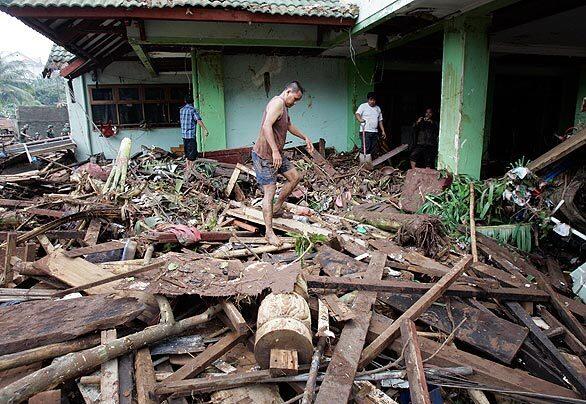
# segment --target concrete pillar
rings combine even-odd
[[[485,17],[461,17],[447,22],[444,33],[442,72],[442,84],[438,168],[447,170],[456,174],[466,174],[479,179],[482,158],[489,64],[489,54],[487,30],[489,19]]]
[[[376,62],[374,58],[362,58],[355,60],[356,66],[352,60],[348,60],[347,77],[348,99],[348,118],[347,141],[347,150],[351,150],[356,144],[359,148],[361,144],[359,137],[359,124],[354,116],[356,110],[361,103],[366,102],[367,93],[374,90],[374,82],[373,78]]]
[[[582,66],[580,70],[578,86],[575,117],[574,122],[574,126],[582,125],[586,125],[586,112],[582,112],[582,108],[584,100],[586,97],[586,66]]]
[[[218,53],[196,53],[195,49],[192,49],[192,77],[194,100],[194,105],[199,112],[209,131],[209,136],[204,138],[201,131],[198,127],[196,137],[198,144],[198,150],[203,152],[224,149],[227,147],[223,71],[222,55]]]

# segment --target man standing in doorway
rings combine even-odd
[[[194,162],[198,156],[196,137],[196,125],[199,125],[202,129],[206,138],[209,133],[198,111],[194,108],[193,103],[194,101],[192,95],[187,95],[184,99],[185,105],[180,110],[180,119],[182,135],[184,146],[184,152],[186,159],[186,163],[184,176],[186,180],[188,180],[192,171]]]
[[[363,142],[361,151],[366,150],[366,154],[374,155],[377,152],[379,135],[378,132],[380,128],[382,140],[386,138],[386,133],[383,124],[383,120],[381,108],[376,105],[376,96],[374,92],[369,92],[367,95],[367,101],[359,106],[355,113],[356,118],[360,124],[360,131],[359,136],[362,142]]]
[[[302,98],[304,90],[298,81],[293,81],[287,85],[280,95],[273,97],[266,106],[263,114],[260,133],[252,151],[252,158],[258,184],[262,187],[264,196],[262,203],[263,216],[265,224],[267,241],[273,245],[281,245],[282,241],[275,234],[272,226],[273,214],[280,211],[286,199],[299,183],[300,177],[296,169],[283,153],[287,131],[305,141],[307,149],[311,154],[313,150],[313,145],[310,139],[291,123],[288,113],[288,109],[295,105]],[[277,174],[281,173],[287,179],[287,183],[283,186],[275,205],[273,201],[276,191]]]
[[[432,108],[427,108],[423,117],[419,117],[413,125],[415,140],[415,145],[410,155],[410,160],[411,168],[422,167],[434,169],[437,155],[439,130],[439,124],[434,120]]]

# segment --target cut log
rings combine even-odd
[[[0,338],[0,354],[6,354],[25,350],[48,344],[70,340],[78,336],[97,330],[110,328],[127,322],[137,317],[146,308],[143,304],[132,298],[113,299],[106,296],[90,296],[82,298],[53,301],[39,301],[27,302],[14,306],[0,308]]]
[[[339,403],[346,403],[350,397],[352,386],[366,337],[372,313],[372,305],[376,302],[377,292],[361,291],[354,302],[353,310],[359,315],[345,324],[322,383],[316,399],[316,404]],[[375,282],[381,279],[386,261],[386,255],[381,253],[373,253],[365,277],[367,281]]]
[[[411,402],[414,404],[432,404],[427,387],[427,384],[424,372],[423,363],[419,346],[416,327],[413,321],[409,319],[404,319],[400,327],[408,379]]]
[[[471,262],[472,256],[465,256],[443,277],[433,286],[412,306],[406,311],[374,341],[364,349],[360,362],[360,367],[364,367],[374,359],[397,337],[401,322],[405,319],[415,320],[432,304],[437,300],[452,283],[456,281],[461,274],[465,271]]]
[[[154,343],[162,339],[182,333],[202,323],[206,322],[222,308],[218,306],[212,306],[203,313],[171,324],[161,324],[149,327],[142,331],[117,339],[109,344],[70,354],[46,367],[39,370],[14,382],[0,390],[0,403],[7,402],[20,402],[27,399],[40,392],[54,387],[65,381],[84,375],[89,371],[107,361],[132,351]]]

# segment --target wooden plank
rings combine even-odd
[[[372,305],[376,302],[377,292],[362,291],[358,293],[353,307],[354,311],[358,313],[357,317],[345,323],[319,391],[315,400],[315,404],[344,403],[348,401],[369,326],[372,313]],[[375,282],[381,279],[386,261],[386,255],[381,253],[373,253],[365,277],[367,281]]]
[[[100,403],[105,404],[119,404],[119,383],[118,360],[119,359],[115,358],[105,362],[101,366],[100,398]],[[101,332],[102,340],[102,344],[106,344],[117,339],[117,334],[115,329],[107,330]]]
[[[226,197],[230,197],[230,195],[232,192],[237,181],[241,171],[239,168],[235,168],[230,178],[227,186],[225,191],[225,195]]]
[[[14,256],[16,252],[16,246],[17,234],[13,232],[8,234],[4,258],[4,262],[2,276],[0,280],[0,286],[8,287],[13,281],[14,276],[14,272],[13,267],[11,261],[12,256]]]
[[[575,369],[569,364],[543,332],[535,323],[531,317],[527,314],[520,304],[513,302],[509,302],[505,304],[512,312],[515,317],[525,326],[530,330],[532,340],[541,347],[552,361],[576,389],[584,396],[586,396],[586,380],[583,375],[577,373]]]
[[[231,332],[209,347],[196,357],[189,361],[189,363],[183,366],[163,381],[165,383],[172,382],[194,377],[200,373],[213,362],[227,352],[238,343],[243,334],[235,332]]]
[[[137,397],[138,404],[159,404],[155,392],[155,388],[156,382],[155,377],[155,373],[149,348],[143,348],[136,351],[135,362],[135,373]]]
[[[546,266],[548,271],[550,281],[549,283],[556,289],[561,292],[569,294],[571,293],[571,289],[557,261],[551,258],[547,258],[546,262]]]
[[[586,346],[579,341],[573,333],[569,330],[555,317],[543,306],[538,306],[538,310],[539,314],[542,318],[552,329],[556,328],[562,330],[564,334],[563,337],[564,341],[573,352],[580,357],[586,360]],[[549,334],[548,336],[550,339],[551,337]]]
[[[408,281],[388,280],[382,280],[378,282],[371,282],[363,279],[347,278],[337,278],[325,276],[307,276],[306,281],[309,288],[320,288],[340,290],[363,290],[392,293],[423,294],[430,290],[436,284],[430,283],[420,283]],[[545,302],[549,301],[549,296],[546,292],[535,289],[507,288],[502,288],[485,290],[469,286],[461,285],[452,285],[443,293],[447,296],[470,297],[474,297],[482,299],[493,298],[512,301],[524,301]]]
[[[97,244],[98,239],[101,227],[101,222],[98,218],[93,218],[90,222],[87,230],[83,239],[86,244],[90,246]]]
[[[322,245],[317,248],[317,254],[315,259],[321,266],[325,273],[332,277],[338,277],[359,272],[366,272],[368,265],[352,258],[345,254],[334,249],[327,245]]]
[[[410,399],[413,404],[431,404],[431,400],[429,394],[420,350],[418,341],[417,332],[414,322],[406,317],[402,322],[400,327],[404,353],[407,376],[409,383]]]
[[[528,285],[533,286],[531,283],[527,282],[525,278],[519,279],[518,277],[507,272],[481,262],[471,263],[471,268],[475,271],[479,273],[490,277],[498,280],[507,285],[512,286],[518,288],[523,288]]]
[[[249,328],[246,321],[240,312],[232,302],[224,300],[221,304],[223,310],[225,314],[229,320],[232,328],[235,332],[242,334],[246,333]]]
[[[339,174],[334,168],[317,150],[313,149],[314,150],[310,153],[309,153],[313,160],[319,167],[321,169],[327,173],[330,177],[332,179]]]
[[[423,357],[426,358],[435,355],[429,362],[430,364],[443,367],[449,366],[456,367],[467,366],[472,368],[474,372],[469,378],[473,381],[482,384],[505,390],[523,391],[574,398],[577,398],[577,394],[571,390],[531,375],[525,371],[508,367],[493,361],[466,352],[449,345],[445,345],[423,337],[418,338]],[[391,319],[378,313],[374,313],[370,323],[368,339],[374,340],[394,323]],[[400,355],[403,350],[403,345],[398,339],[391,344],[391,349]]]
[[[329,310],[332,315],[336,321],[343,322],[348,321],[353,319],[357,316],[356,312],[348,308],[348,306],[344,303],[334,294],[329,294],[324,296],[323,296],[322,300]]]
[[[274,377],[284,376],[289,375],[294,375],[298,373],[299,366],[298,361],[298,355],[296,350],[275,349],[271,349],[270,356],[269,366],[270,374]]]
[[[28,404],[61,404],[61,390],[49,390],[37,394],[28,400]]]
[[[117,240],[113,240],[103,243],[97,244],[75,249],[68,251],[63,251],[64,255],[70,258],[80,257],[81,256],[94,253],[105,252],[121,249],[125,248],[125,243]]]
[[[452,283],[456,281],[461,274],[466,270],[471,262],[472,257],[468,255],[462,258],[454,267],[435,284],[412,306],[406,311],[372,343],[364,349],[360,362],[360,367],[364,367],[374,359],[397,337],[401,322],[405,319],[416,320],[432,304],[439,298]]]
[[[133,369],[134,355],[130,353],[120,357],[118,362],[119,366],[119,400],[120,404],[132,404],[133,402],[134,379],[133,374]]]
[[[82,240],[86,232],[78,230],[50,230],[43,233],[48,237],[52,239],[80,240]],[[0,241],[5,241],[7,237],[8,231],[0,231]],[[18,236],[20,236],[25,234],[29,232],[23,231],[17,231]]]
[[[461,324],[455,332],[455,338],[468,344],[480,350],[505,363],[510,364],[526,339],[528,332],[525,328],[501,318],[489,311],[483,311],[457,299],[449,299],[448,304],[433,305],[420,315],[418,320],[448,334],[452,332],[454,327]],[[380,293],[379,299],[393,308],[402,312],[407,310],[417,301],[418,295],[396,294],[384,294]]]
[[[145,306],[132,298],[113,299],[106,296],[90,296],[76,299],[45,301],[34,301],[21,303],[15,306],[0,307],[0,355],[6,354],[73,339],[78,336],[100,329],[110,328],[127,322],[135,318],[144,311]]]
[[[273,225],[274,229],[288,232],[313,234],[329,236],[333,233],[330,230],[316,226],[307,224],[296,220],[283,218],[273,218]],[[262,215],[262,211],[253,208],[245,207],[235,209],[226,210],[227,215],[252,222],[257,224],[264,225],[264,220]]]
[[[374,167],[386,161],[396,155],[400,153],[409,148],[409,144],[403,144],[393,149],[377,158],[372,162],[372,166]]]
[[[556,146],[536,159],[530,162],[526,167],[530,170],[536,172],[546,167],[572,152],[580,148],[586,144],[586,129],[582,129],[571,137]]]

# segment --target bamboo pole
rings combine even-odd
[[[476,235],[475,212],[475,202],[474,183],[470,181],[469,185],[470,189],[470,227],[471,245],[471,249],[473,260],[473,262],[478,262],[478,256]]]
[[[109,360],[154,343],[168,337],[177,335],[197,325],[208,321],[221,310],[221,306],[217,305],[209,308],[202,314],[173,323],[160,324],[149,327],[144,330],[96,347],[70,354],[57,361],[10,384],[0,390],[0,404],[9,403],[19,403],[31,397],[40,392],[51,389],[68,380],[84,375],[89,371]]]

